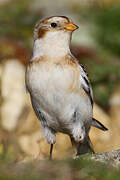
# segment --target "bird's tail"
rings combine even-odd
[[[94,118],[92,118],[91,125],[92,126],[93,126],[104,131],[107,131],[109,129],[107,128],[100,122]]]
[[[71,140],[73,147],[74,145],[77,151],[77,155],[81,155],[87,153],[91,153],[89,152],[94,153],[93,146],[89,137],[90,136],[87,136],[84,141],[85,142],[75,142],[75,141],[71,136]]]

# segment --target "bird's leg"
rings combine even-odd
[[[86,154],[84,153],[90,153],[90,152],[94,153],[94,152],[91,141],[90,140],[89,136],[86,137],[83,142],[76,142],[73,137],[70,136],[73,147],[74,145],[77,151],[76,157],[78,155]]]
[[[50,147],[50,154],[49,159],[52,160],[52,154],[53,148],[53,144],[51,144]]]
[[[46,125],[43,129],[44,134],[47,141],[50,145],[50,155],[49,159],[52,159],[52,156],[53,144],[55,144],[56,140],[56,136],[55,131],[47,126]]]

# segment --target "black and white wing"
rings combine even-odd
[[[88,78],[88,76],[83,66],[81,64],[80,67],[80,79],[81,85],[84,90],[88,96],[90,100],[92,106],[93,108],[93,93],[92,88],[90,82]],[[100,122],[94,118],[92,118],[91,125],[92,126],[93,126],[104,131],[105,131],[109,130]]]
[[[79,65],[80,71],[80,78],[81,86],[84,90],[88,96],[90,100],[92,106],[93,108],[93,93],[92,88],[90,82],[88,78],[88,76],[84,67],[82,66],[84,65]]]

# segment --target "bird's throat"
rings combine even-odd
[[[52,58],[59,58],[65,56],[69,53],[70,53],[70,46],[69,48],[70,44],[71,34],[61,31],[62,32],[56,31],[58,32],[47,32],[45,36],[42,38],[36,39],[34,43],[33,54],[33,59],[40,58],[42,56],[46,56]]]

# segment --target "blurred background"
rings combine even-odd
[[[94,148],[96,152],[101,152],[120,148],[120,143],[119,139],[120,135],[120,0],[114,0],[55,0],[0,0],[0,158],[8,158],[10,159],[14,158],[19,160],[29,157],[44,159],[48,159],[49,147],[42,134],[40,123],[37,119],[32,109],[29,97],[25,90],[24,76],[25,74],[25,67],[32,54],[33,40],[33,32],[34,26],[38,20],[44,17],[55,15],[62,15],[70,17],[73,21],[75,23],[80,26],[79,30],[73,33],[71,49],[73,53],[86,68],[93,87],[95,103],[94,106],[94,117],[104,124],[110,130],[107,132],[103,132],[94,128],[91,128],[90,135]],[[67,135],[57,134],[57,141],[53,153],[54,158],[58,159],[70,157],[75,155],[75,151],[72,147],[69,139]]]

